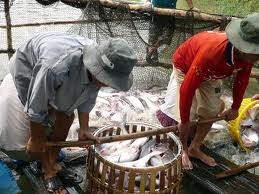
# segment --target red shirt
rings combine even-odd
[[[232,109],[239,109],[245,91],[249,81],[249,78],[253,64],[243,61],[234,61],[234,48],[227,38],[225,32],[214,32],[210,31],[200,33],[193,36],[186,41],[178,48],[173,56],[173,61],[174,67],[181,70],[186,75],[180,89],[180,114],[182,123],[189,121],[190,111],[195,90],[199,87],[202,81],[213,79],[219,79],[227,77],[237,72],[237,74],[233,86],[233,100]]]

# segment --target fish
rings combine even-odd
[[[96,146],[97,147],[96,150],[99,154],[103,156],[107,156],[116,151],[117,151],[118,147],[119,148],[118,144],[119,146],[120,142],[114,142],[112,143],[107,143]]]
[[[150,122],[159,124],[159,121],[155,117],[155,113],[159,108],[159,106],[163,100],[166,93],[165,92],[157,91],[151,92],[138,90],[125,92],[119,92],[115,90],[109,89],[101,89],[98,94],[95,105],[90,113],[90,117],[89,124],[95,126],[103,126],[108,125],[123,119],[124,123],[129,121],[132,122]]]
[[[161,156],[159,155],[155,155],[157,156],[152,156],[154,157],[150,158],[150,165],[153,166],[159,166],[163,165],[163,161]]]
[[[130,149],[126,147],[125,147],[121,149],[120,149],[113,153],[107,156],[105,156],[105,160],[106,159],[111,162],[115,163],[122,162],[128,162],[133,161],[137,159],[139,154],[139,150],[136,148]]]
[[[151,152],[153,147],[155,146],[156,142],[156,140],[154,139],[152,139],[150,140],[142,146],[141,153],[140,151],[140,156],[139,157],[141,158],[145,156]]]
[[[165,152],[165,149],[164,151],[160,150],[157,150],[152,152],[140,159],[132,162],[130,162],[118,163],[122,166],[128,167],[132,167],[143,168],[148,166],[148,161],[149,161],[151,157],[158,155],[159,155]]]
[[[253,148],[258,146],[259,144],[259,104],[257,104],[255,105],[247,111],[247,117],[240,122],[240,129],[241,139],[243,143],[244,146],[248,148]]]
[[[110,143],[115,145],[108,145],[101,146],[104,152],[100,154],[103,154],[108,149],[112,149],[117,151],[109,152],[110,153],[105,155],[101,155],[107,160],[121,166],[133,168],[141,168],[158,166],[162,165],[167,162],[174,157],[172,150],[170,153],[169,144],[167,143],[157,143],[155,139],[146,137],[138,138],[134,140],[129,140],[125,141]],[[141,175],[137,175],[135,178],[134,192],[139,192],[141,179]],[[124,177],[123,187],[126,191],[128,189],[129,175],[126,171]],[[119,171],[115,171],[115,181],[113,185],[114,187],[118,187],[119,175],[120,177]],[[148,175],[145,184],[146,190],[150,190],[150,178]],[[156,188],[159,188],[160,176],[159,172],[156,178]],[[107,169],[106,177],[106,181],[109,181],[110,171],[111,170]],[[100,165],[99,170],[100,175],[102,171],[102,165]]]
[[[115,145],[116,148],[112,147],[112,144],[111,147],[108,149],[112,149],[112,151],[107,151],[107,148],[109,147],[103,147],[101,152],[100,152],[105,158],[106,159],[111,162],[130,162],[136,160],[139,156],[140,151],[140,147],[144,145],[147,142],[148,138],[146,137],[142,137],[144,138],[139,138],[133,141],[129,140],[125,141],[123,141]]]
[[[139,148],[145,144],[148,140],[150,138],[146,137],[141,137],[143,138],[139,138],[135,140],[134,140],[130,146],[130,148]]]
[[[140,99],[142,99],[145,103],[149,110],[155,110],[153,111],[157,110],[158,106],[149,100],[146,93],[144,93],[140,95]]]
[[[136,110],[144,111],[145,109],[143,105],[139,99],[137,97],[133,96],[128,96],[126,97],[132,105]]]
[[[171,161],[175,158],[175,155],[172,150],[168,149],[163,155],[162,158],[163,164],[166,164]]]
[[[255,131],[250,128],[248,128],[242,131],[242,133],[241,138],[245,147],[249,148],[252,147],[257,146],[259,141],[259,134]]]

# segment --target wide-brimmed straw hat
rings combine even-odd
[[[84,47],[83,56],[83,62],[85,66],[97,80],[108,86],[118,90],[127,91],[132,86],[133,80],[132,70],[137,62],[137,57],[133,50],[124,39],[118,38],[112,38],[97,46],[89,45]]]
[[[259,13],[254,13],[246,16],[245,18],[241,19],[234,19],[230,22],[226,28],[226,33],[229,40],[237,49],[245,53],[254,54],[259,54]]]

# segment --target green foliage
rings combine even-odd
[[[250,13],[257,12],[259,12],[259,5],[258,0],[193,0],[194,5],[204,12],[227,15],[236,16],[244,16]],[[187,0],[178,0],[178,8],[187,8],[187,4],[184,2]]]

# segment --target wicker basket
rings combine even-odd
[[[173,193],[177,194],[180,193],[180,185],[182,178],[182,166],[181,164],[182,148],[180,141],[173,133],[169,133],[156,136],[150,138],[156,139],[157,142],[164,141],[169,142],[169,147],[175,156],[171,161],[161,166],[141,168],[127,167],[116,164],[109,161],[102,157],[96,150],[94,146],[90,147],[87,163],[87,193],[103,193],[114,194],[142,193],[148,194]],[[160,128],[162,126],[139,123],[127,123],[126,128],[129,133],[133,133]],[[116,135],[120,135],[121,129],[111,125],[100,129],[94,134],[99,137]],[[135,181],[136,178],[141,181],[136,190]],[[123,185],[127,179],[127,188]],[[157,175],[159,175],[159,179],[156,180]],[[117,184],[115,184],[115,180],[117,177]]]

